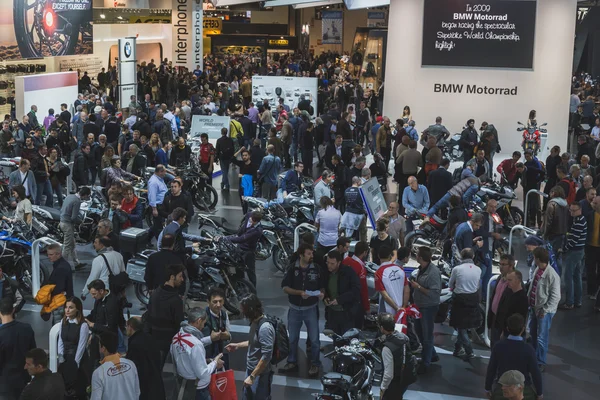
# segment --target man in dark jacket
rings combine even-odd
[[[477,263],[482,269],[482,295],[485,297],[487,293],[487,286],[492,274],[492,261],[494,250],[494,241],[503,239],[497,231],[497,227],[493,217],[497,209],[497,200],[491,199],[487,202],[485,211],[482,213],[483,218],[481,227],[474,233],[474,237],[480,236],[484,242],[478,252]]]
[[[352,268],[341,264],[344,256],[336,250],[332,250],[327,255],[327,269],[324,273],[323,284],[325,288],[325,295],[324,302],[327,308],[326,321],[326,327],[334,331],[336,334],[341,335],[353,327],[356,321],[356,313],[361,311],[361,302],[356,300],[357,296],[360,292],[360,281],[357,275]]]
[[[98,279],[93,281],[87,286],[91,296],[95,299],[94,306],[90,314],[85,318],[90,328],[91,333],[94,334],[90,347],[90,357],[94,368],[101,357],[99,351],[99,334],[106,333],[111,333],[118,336],[119,324],[122,317],[120,314],[121,309],[117,295],[113,294],[106,288],[105,284],[102,280]]]
[[[579,135],[578,140],[578,151],[576,157],[576,163],[581,165],[581,159],[583,155],[587,155],[590,160],[590,164],[594,165],[596,164],[595,151],[595,145],[591,143],[586,135]]]
[[[507,279],[508,274],[515,270],[515,257],[509,254],[502,254],[499,265],[500,275],[491,288],[489,310],[487,314],[487,322],[491,332],[490,338],[491,342],[491,346],[493,349],[494,344],[499,341],[505,328],[506,320],[500,320],[496,323],[499,310],[499,305],[502,300],[504,293],[510,291]]]
[[[263,229],[260,222],[262,219],[262,213],[256,211],[246,214],[238,231],[237,235],[228,236],[224,238],[234,243],[238,243],[239,248],[244,254],[244,258],[247,268],[248,279],[256,288],[257,282],[255,268],[256,261],[255,256],[255,250],[258,242],[263,233]]]
[[[25,356],[28,351],[36,347],[35,336],[32,328],[29,324],[14,320],[14,309],[12,299],[5,298],[0,301],[0,316],[2,325],[0,327],[0,398],[15,399],[18,397],[30,379],[23,367],[25,364]]]
[[[523,277],[521,272],[515,269],[506,275],[507,288],[503,293],[498,306],[497,312],[495,316],[494,327],[501,330],[505,338],[511,333],[508,330],[507,321],[511,315],[517,314],[521,315],[524,319],[527,318],[529,305],[527,294],[523,287]]]
[[[294,170],[288,170],[285,175],[281,182],[280,188],[283,192],[284,199],[290,193],[300,190],[302,187],[303,178],[302,177],[302,173],[305,165],[301,162],[294,162]]]
[[[468,119],[466,128],[462,131],[459,144],[463,151],[464,162],[463,167],[464,168],[469,160],[473,158],[475,146],[478,144],[479,140],[478,134],[474,127],[475,123],[474,119]]]
[[[167,280],[166,271],[166,267],[174,262],[174,260],[181,259],[181,256],[173,251],[174,241],[175,243],[175,237],[169,233],[162,236],[160,246],[160,250],[150,255],[147,262],[144,278],[149,291],[153,291],[161,285]]]
[[[481,248],[483,245],[483,238],[476,236],[474,232],[478,230],[483,225],[483,215],[479,213],[473,213],[470,220],[459,225],[456,230],[454,238],[454,245],[456,246],[456,250],[459,254],[464,248],[474,248],[474,244]],[[458,254],[454,255],[458,257]]]
[[[439,168],[429,173],[427,180],[427,187],[429,194],[430,204],[436,204],[453,186],[452,174],[448,170],[451,162],[446,158],[441,161]]]
[[[331,157],[331,161],[333,166],[333,171],[335,176],[335,180],[333,184],[333,188],[335,201],[335,205],[342,214],[345,210],[345,202],[344,198],[346,189],[351,186],[351,180],[349,168],[345,165],[339,156],[336,154]]]
[[[0,266],[0,300],[6,298],[11,300],[15,309],[14,313],[18,313],[22,308],[25,303],[25,299],[24,298],[17,282],[11,279],[8,275],[4,274],[2,269]]]
[[[47,247],[47,257],[53,264],[53,269],[47,283],[50,284],[55,285],[52,296],[63,293],[67,298],[74,297],[73,284],[73,274],[70,263],[62,256],[61,247],[59,244],[52,244]],[[57,323],[64,315],[64,306],[61,306],[52,312],[52,324]]]
[[[221,137],[217,140],[216,144],[215,153],[216,159],[220,162],[223,175],[221,185],[221,189],[229,190],[230,187],[229,182],[229,167],[233,156],[235,152],[234,147],[234,142],[232,138],[228,136],[228,132],[227,128],[221,128]]]
[[[162,377],[161,362],[160,353],[152,336],[148,333],[143,331],[143,323],[140,317],[132,317],[127,322],[126,332],[128,337],[128,348],[126,358],[132,361],[136,366],[141,390],[140,399],[155,400],[162,400],[166,398],[164,385]]]
[[[133,174],[137,176],[142,176],[146,167],[147,160],[136,144],[130,144],[128,151],[125,152],[122,157],[122,168],[128,172]]]
[[[525,151],[525,156],[526,162],[524,163],[525,169],[524,175],[522,177],[523,192],[527,193],[531,190],[535,189],[539,190],[540,184],[544,179],[545,173],[541,164],[533,155],[532,151],[529,149]],[[539,196],[530,196],[528,205],[529,209],[527,213],[529,219],[525,221],[527,226],[532,227],[536,226],[536,218],[541,226],[541,216],[539,204]]]
[[[339,159],[345,158],[347,150],[342,146],[343,142],[343,139],[341,135],[337,135],[333,143],[329,142],[326,147],[325,157],[324,161],[328,169],[333,170],[335,167],[332,162],[332,157],[337,154],[341,158]]]
[[[184,318],[184,311],[183,302],[179,294],[179,287],[184,283],[184,266],[181,264],[171,264],[166,267],[166,272],[167,280],[152,293],[147,309],[147,329],[155,341],[158,349],[161,354],[160,370],[162,371],[167,356],[169,351],[173,336],[179,331],[181,322]]]
[[[73,174],[72,176],[73,180],[77,185],[77,187],[85,186],[89,185],[89,176],[90,164],[88,159],[90,152],[90,144],[86,142],[81,145],[80,150],[75,156],[73,168]]]
[[[182,184],[180,178],[177,178],[170,182],[170,191],[165,196],[163,202],[163,206],[160,211],[165,219],[178,207],[182,208],[187,211],[186,224],[189,225],[194,214],[194,208],[190,194],[182,190]],[[186,231],[185,227],[183,231]]]
[[[63,400],[65,397],[65,384],[62,375],[55,373],[48,369],[48,356],[44,350],[39,348],[35,348],[28,351],[25,357],[25,371],[34,378],[30,384],[26,386],[18,400],[37,400],[41,399],[48,400]]]

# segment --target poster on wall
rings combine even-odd
[[[203,69],[203,42],[202,38],[203,24],[203,0],[172,0],[172,33],[173,37],[172,50],[172,59],[174,67],[184,67],[191,71],[195,70],[198,65]]]
[[[219,116],[215,115],[211,116],[199,115],[192,115],[192,122],[189,137],[199,137],[203,133],[207,133],[210,139],[216,140],[221,137],[221,129],[225,128],[229,130],[230,126],[230,117],[226,116]]]
[[[301,110],[307,110],[312,117],[316,117],[318,86],[318,82],[317,78],[303,77],[262,76],[261,76],[252,76],[253,103],[257,104],[261,103],[266,99],[273,110],[279,103],[280,98],[284,99],[284,104],[288,106],[292,111],[296,106]]]
[[[343,11],[322,11],[322,44],[342,44],[343,22]]]
[[[0,60],[15,60],[33,58],[87,54],[93,54],[92,5],[93,0],[55,0],[51,1],[13,0],[0,1]]]
[[[367,26],[370,27],[387,27],[386,14],[385,12],[375,12],[369,11],[368,13],[367,22]]]
[[[422,66],[456,66],[533,69],[533,59],[537,0],[425,0],[423,32]]]

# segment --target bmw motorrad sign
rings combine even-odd
[[[119,56],[118,66],[119,80],[119,98],[121,106],[127,106],[131,95],[137,95],[137,70],[136,47],[136,37],[126,37],[118,40]]]

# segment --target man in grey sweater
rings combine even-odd
[[[81,187],[78,193],[69,195],[64,200],[60,213],[60,222],[59,227],[63,233],[64,239],[62,250],[63,257],[67,260],[71,259],[75,265],[74,270],[79,270],[86,265],[79,261],[76,251],[74,232],[74,226],[79,223],[79,212],[82,201],[88,201],[91,195],[91,191],[89,187]]]

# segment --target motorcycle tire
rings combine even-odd
[[[218,194],[216,190],[210,185],[206,185],[203,189],[198,189],[192,192],[192,201],[195,207],[199,209],[208,211],[214,208],[218,201]]]
[[[28,34],[30,28],[26,22],[29,17],[28,2],[21,0],[13,0],[13,19],[15,30],[15,35],[19,49],[22,58],[38,58],[48,56],[56,56],[71,55],[75,53],[75,49],[79,39],[79,34],[80,24],[77,22],[70,21],[71,26],[70,33],[65,35],[66,41],[59,50],[54,53],[49,51],[47,55],[40,50],[42,47],[41,43],[35,43],[33,36]],[[33,30],[35,30],[36,21],[35,16],[32,25]],[[42,25],[43,21],[37,21],[37,24]],[[43,31],[43,29],[40,25],[40,30]],[[46,8],[46,4],[41,6]],[[48,45],[46,45],[45,49],[48,49]],[[43,3],[51,3],[45,1]]]
[[[272,256],[272,246],[268,240],[263,236],[259,239],[255,253],[256,260],[260,260],[262,261],[266,260],[270,257]]]
[[[32,267],[31,256],[27,255],[27,256],[20,258],[17,262],[16,266],[18,271],[19,281],[19,286],[26,294],[31,295],[32,293]],[[40,264],[40,288],[49,277],[50,273],[48,269],[45,265]]]
[[[409,250],[410,248],[411,256],[416,259],[418,249],[419,248],[414,246],[414,243],[419,239],[427,240],[427,235],[425,232],[418,230],[410,232],[406,235],[405,240],[405,245]],[[430,246],[434,246],[433,242]]]
[[[286,256],[284,251],[280,247],[274,246],[272,256],[274,265],[278,270],[282,272],[286,272],[289,264],[289,256]],[[292,254],[293,251],[290,249],[288,249],[288,254]]]
[[[138,300],[144,305],[148,305],[149,301],[150,294],[147,285],[144,283],[138,282],[134,284],[135,294]]]
[[[525,220],[523,211],[522,211],[517,207],[510,207],[510,212],[512,219],[513,224],[505,224],[505,228],[509,231],[513,226],[518,225],[523,225]]]
[[[240,279],[230,278],[231,283],[234,288],[236,292],[235,296],[229,287],[225,287],[225,298],[224,305],[225,309],[235,315],[241,315],[241,308],[240,304],[242,299],[247,296],[251,294],[256,294],[256,289],[253,284],[244,278]]]
[[[492,261],[494,266],[495,265],[499,265],[500,261],[500,257],[504,254],[508,254],[508,242],[503,240],[495,240],[493,245],[494,251]],[[510,254],[514,256],[514,246],[511,250]]]

